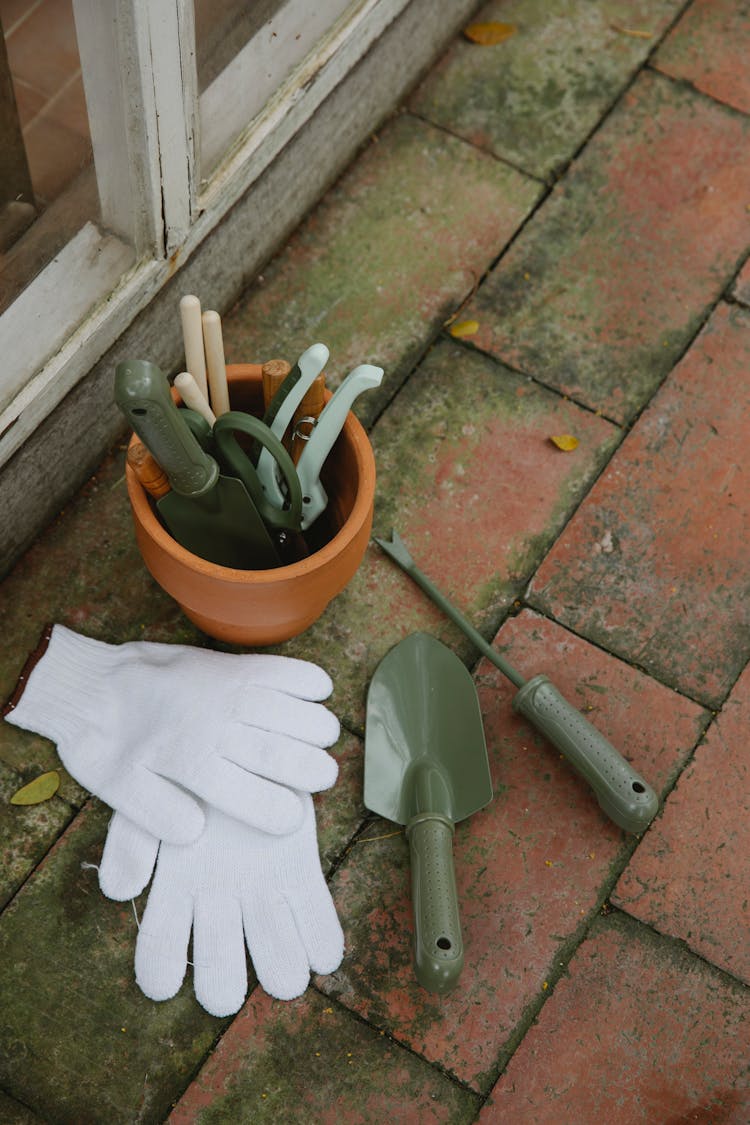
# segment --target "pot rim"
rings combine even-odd
[[[286,582],[309,574],[329,564],[344,551],[359,532],[370,513],[374,496],[375,478],[374,454],[366,431],[354,414],[350,412],[343,426],[342,435],[353,445],[360,483],[352,509],[344,524],[328,543],[308,557],[280,567],[252,570],[228,567],[205,560],[189,551],[178,543],[162,525],[153,510],[143,487],[132,468],[126,463],[125,470],[127,491],[136,521],[157,547],[173,559],[178,564],[205,576],[240,585],[257,582],[265,585]],[[260,365],[252,364],[227,365],[227,377],[230,382],[259,382],[262,378]],[[137,435],[133,433],[128,444],[138,441]]]

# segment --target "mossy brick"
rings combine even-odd
[[[82,868],[82,863],[98,864],[110,811],[97,803],[81,812],[2,915],[0,922],[0,1004],[4,1013],[0,1026],[0,1087],[47,1120],[59,1122],[160,1122],[226,1023],[209,1016],[195,1003],[189,978],[176,999],[159,1005],[145,998],[135,983],[133,965],[136,925],[132,904],[110,902],[99,891],[95,870]],[[146,900],[137,900],[140,913]]]
[[[33,1113],[25,1107],[0,1091],[0,1119],[4,1125],[44,1125],[44,1119]]]
[[[305,348],[319,340],[328,346],[332,356],[325,372],[332,390],[357,363],[372,362],[385,368],[383,385],[358,399],[354,412],[367,424],[374,419],[410,371],[444,321],[459,307],[529,212],[539,195],[539,185],[462,141],[406,114],[392,120],[340,179],[223,321],[227,362],[250,362],[280,356],[293,363]]]
[[[528,593],[530,602],[596,643],[636,663],[674,687],[711,706],[719,706],[750,657],[750,584],[746,562],[750,546],[750,493],[747,487],[746,447],[750,412],[750,313],[740,307],[721,304],[633,429],[536,573]]]
[[[584,0],[493,0],[478,11],[471,23],[504,22],[515,29],[508,39],[494,46],[479,45],[459,36],[408,102],[414,112],[537,177],[548,179],[559,173],[573,157],[648,56],[682,4],[676,0],[624,5],[618,0],[592,4]]]
[[[618,428],[454,341],[441,341],[412,376],[371,432],[377,472],[374,535],[388,537],[395,526],[417,561],[478,626],[493,631],[622,438]],[[287,647],[287,651],[321,662],[335,678],[334,710],[352,730],[362,730],[365,687],[380,658],[405,634],[421,627],[456,642],[463,656],[471,657],[471,650],[448,621],[377,546],[371,545],[356,576],[319,621]],[[576,434],[580,443],[574,453],[562,453],[548,438],[559,433]]]
[[[33,806],[17,806],[10,803],[11,797],[23,786],[39,775],[35,772],[23,777],[0,762],[0,908],[5,906],[48,851],[74,814],[70,806],[57,796]]]
[[[696,0],[686,8],[682,17],[656,52],[652,63],[661,71],[677,79],[688,81],[701,91],[745,113],[750,113],[750,76],[747,65],[747,59],[750,52],[750,21],[746,4],[730,0]]]
[[[194,1000],[190,968],[177,998],[157,1004],[143,996],[135,983],[133,963],[137,926],[133,904],[109,902],[99,891],[95,871],[81,865],[99,863],[110,810],[96,802],[83,810],[32,875],[0,918],[0,1003],[5,1014],[0,1029],[0,1086],[44,1117],[52,1111],[55,1122],[159,1122],[228,1022],[210,1017]],[[361,821],[361,751],[356,739],[343,740],[334,751],[342,767],[335,789],[315,796],[321,853],[324,870],[340,854]],[[134,904],[139,915],[143,913],[148,891]]]
[[[557,976],[633,850],[637,840],[614,826],[600,809],[593,793],[553,748],[511,709],[514,687],[484,658],[475,672],[495,794],[491,804],[455,827],[454,856],[466,962],[456,990],[441,998],[422,989],[415,979],[412,957],[412,913],[408,846],[400,826],[378,819],[365,826],[331,883],[348,942],[341,969],[320,982],[320,987],[369,1022],[480,1093],[487,1093],[524,1029],[531,1010],[541,1004],[548,982]],[[664,797],[706,726],[707,716],[699,707],[536,614],[524,611],[504,624],[493,644],[526,676],[543,672]]]
[[[618,883],[611,901],[659,931],[680,939],[707,960],[750,985],[750,915],[747,858],[750,853],[750,775],[746,747],[750,708],[750,667],[743,674],[668,799],[662,816],[654,823]]]
[[[620,915],[598,919],[526,1036],[478,1117],[478,1125],[504,1125],[508,1122],[539,1125],[605,1120],[613,1125],[648,1123],[708,1122],[724,1125],[744,1125],[750,1117],[750,1075],[747,1052],[750,992],[677,944]]]
[[[750,179],[750,120],[661,75],[645,73],[632,86],[469,303],[464,314],[480,323],[471,343],[620,423],[631,419],[642,409],[689,344],[746,256],[749,236],[747,184]]]
[[[169,1117],[169,1125],[215,1125],[293,1121],[330,1125],[398,1120],[413,1125],[467,1124],[475,1119],[479,1101],[472,1093],[453,1084],[447,1077],[311,989],[299,1000],[287,1003],[274,1002],[259,992],[252,996]]]

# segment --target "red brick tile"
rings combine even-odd
[[[372,437],[378,475],[374,534],[387,537],[394,526],[412,551],[414,557],[479,626],[489,631],[517,595],[614,449],[621,435],[613,425],[498,365],[493,360],[445,340],[436,346],[399,394],[397,402],[375,425]],[[354,579],[322,619],[292,644],[293,652],[337,669],[335,703],[339,715],[357,730],[362,726],[366,682],[383,654],[407,632],[422,628],[457,639],[457,631],[395,564],[373,545]],[[579,436],[579,447],[572,453],[563,453],[549,441],[549,435],[571,432]]]
[[[750,315],[742,308],[721,305],[628,437],[538,571],[530,590],[530,600],[576,631],[643,667],[678,689],[718,707],[750,656],[750,589],[746,562],[750,548],[750,490],[747,483],[747,436],[750,429]]]
[[[415,112],[538,177],[551,178],[574,156],[674,18],[680,6],[679,0],[628,0],[627,26],[645,32],[636,36],[626,34],[622,26],[626,17],[621,0],[599,0],[596,4],[566,0],[488,0],[470,22],[500,21],[514,26],[514,33],[490,49],[458,36],[409,101]]]
[[[618,884],[612,901],[661,932],[680,938],[703,957],[750,983],[750,911],[747,873],[750,850],[750,768],[746,751],[747,731],[750,724],[750,673],[747,669],[667,801],[662,818],[654,822]]]
[[[384,820],[373,823],[336,874],[333,887],[347,938],[347,955],[340,971],[320,986],[367,1019],[481,1092],[492,1084],[526,1008],[544,995],[544,982],[559,972],[580,927],[606,896],[613,874],[630,850],[633,841],[607,820],[592,793],[542,737],[511,711],[512,687],[493,666],[483,660],[478,670],[478,684],[495,793],[492,804],[456,827],[454,852],[465,948],[465,968],[456,990],[438,999],[415,982],[411,953],[412,929],[408,853],[402,830]],[[524,675],[545,671],[571,703],[590,710],[591,719],[657,789],[663,791],[695,745],[705,720],[702,709],[533,613],[526,612],[504,624],[495,642]]]
[[[474,1121],[478,1101],[474,1095],[451,1084],[450,1080],[311,990],[299,1000],[280,1004],[259,992],[253,994],[169,1117],[170,1125],[198,1125],[211,1122],[259,1122],[308,1121],[319,1125],[396,1120],[413,1125],[443,1122],[457,1125]]]
[[[424,352],[427,342],[466,298],[541,194],[539,185],[472,146],[407,114],[392,120],[323,199],[244,296],[224,327],[227,362],[249,362],[281,354],[292,363],[303,349],[319,339],[331,349],[326,375],[332,390],[355,364],[374,361],[385,369],[384,385],[359,399],[354,413],[371,423]]]
[[[579,1125],[603,1121],[610,1125],[686,1125],[690,1122],[718,1125],[745,1125],[750,1118],[750,1081],[747,1068],[749,993],[674,944],[619,916],[598,922],[570,963],[569,978],[561,981],[528,1032],[479,1117],[479,1125]]]
[[[481,324],[471,342],[620,422],[639,411],[682,353],[747,253],[750,168],[750,121],[653,72],[639,78],[496,267],[465,312]]]
[[[735,0],[693,0],[682,18],[656,53],[655,64],[659,70],[673,77],[687,80],[706,93],[746,113],[750,113],[750,71],[747,65],[747,59],[750,52],[750,21],[746,4],[737,4]]]

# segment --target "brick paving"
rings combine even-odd
[[[0,723],[0,1118],[11,1125],[104,1122],[414,1122],[678,1124],[750,1122],[747,714],[750,702],[747,558],[750,510],[745,451],[750,425],[750,172],[744,5],[728,0],[590,5],[580,0],[485,4],[476,18],[514,23],[516,32],[493,48],[457,40],[224,318],[229,362],[295,355],[318,338],[329,345],[331,387],[358,361],[382,363],[384,386],[355,407],[370,432],[378,473],[375,532],[400,531],[418,562],[525,677],[544,672],[656,789],[663,807],[641,838],[616,829],[564,758],[511,709],[514,688],[372,543],[353,581],[309,630],[275,651],[318,660],[334,677],[333,707],[343,722],[337,786],[315,798],[321,856],[347,940],[343,965],[291,1003],[272,1000],[251,980],[247,1002],[235,1018],[212,1017],[195,1002],[190,974],[175,1000],[154,1004],[133,982],[134,909],[102,898],[95,877],[110,811],[66,774],[53,800],[25,810],[8,803],[18,786],[60,763],[49,741]],[[438,636],[462,656],[477,683],[493,782],[493,802],[458,826],[453,840],[467,960],[458,987],[445,998],[425,992],[413,978],[408,845],[398,827],[368,814],[363,805],[364,698],[374,669],[393,644],[418,628]],[[6,641],[0,661],[0,690],[6,699],[45,622],[56,621],[109,642],[143,639],[211,646],[148,576],[133,540],[119,447],[0,585]],[[476,334],[452,340],[448,326],[457,319],[476,319]],[[578,438],[568,453],[549,440],[562,433]]]

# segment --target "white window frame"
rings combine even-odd
[[[0,462],[2,466],[146,307],[396,17],[406,8],[410,0],[358,0],[302,59],[231,144],[206,181],[198,180],[201,129],[215,131],[226,91],[252,105],[254,73],[267,44],[260,32],[199,99],[196,86],[193,0],[73,0],[105,233],[91,223],[82,229],[0,317],[0,349],[5,377],[18,392],[0,414]],[[296,17],[304,8],[303,0],[289,0],[281,18]]]

